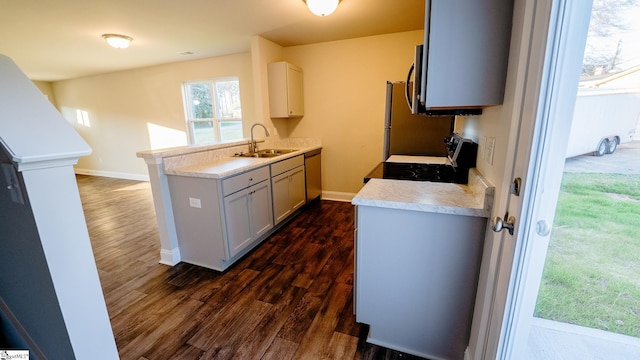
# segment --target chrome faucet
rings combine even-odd
[[[257,152],[257,148],[256,141],[254,140],[254,136],[253,131],[256,126],[260,126],[264,128],[266,136],[270,136],[269,132],[265,126],[260,123],[256,123],[252,125],[251,130],[251,140],[249,146],[249,152],[252,153]]]

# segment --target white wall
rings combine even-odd
[[[323,191],[355,193],[362,187],[363,177],[381,161],[385,105],[386,80],[395,81],[406,80],[407,73],[413,61],[414,47],[423,42],[423,30],[308,45],[285,48],[285,57],[291,62],[303,68],[304,76],[305,116],[300,119],[286,120],[290,137],[320,137],[323,145]]]
[[[55,96],[51,82],[41,81],[33,81],[34,84],[51,103],[55,106],[57,106],[56,103]]]
[[[423,41],[422,30],[283,48],[260,37],[253,38],[252,49],[254,60],[254,71],[256,94],[257,115],[273,133],[277,133],[280,137],[321,138],[323,148],[322,183],[324,194],[336,198],[348,199],[362,187],[364,176],[381,160],[385,104],[385,85],[387,80],[394,81],[406,80],[406,75],[413,61],[414,47]],[[303,78],[305,113],[304,117],[289,119],[270,119],[269,114],[266,63],[285,60],[303,68]]]
[[[251,57],[249,53],[233,55],[157,66],[57,82],[53,83],[55,97],[59,110],[91,146],[94,151],[91,156],[80,159],[76,169],[87,170],[91,173],[129,178],[145,178],[147,171],[144,161],[136,157],[136,151],[186,145],[186,129],[181,89],[182,82],[186,81],[231,76],[239,76],[244,123],[250,125],[255,119]],[[77,124],[76,114],[78,110],[87,112],[90,127]]]
[[[285,138],[288,134],[286,123],[275,119],[270,119],[269,114],[268,82],[267,69],[267,63],[276,62],[285,60],[284,55],[284,48],[270,41],[259,36],[253,36],[251,43],[252,65],[254,80],[254,92],[256,119],[270,129],[270,133],[274,136]]]
[[[147,172],[144,162],[136,157],[135,152],[152,148],[148,124],[156,125],[167,132],[185,132],[185,126],[180,85],[182,81],[232,75],[240,75],[244,123],[249,126],[256,121],[263,123],[282,137],[310,137],[321,138],[323,145],[323,190],[333,192],[351,194],[356,193],[362,185],[362,178],[381,160],[385,95],[385,82],[403,80],[413,60],[414,46],[422,42],[423,31],[406,32],[285,48],[259,37],[252,38],[252,53],[177,63],[58,82],[53,85],[58,108],[92,147],[94,152],[90,157],[82,158],[76,167],[99,174],[134,178],[146,176]],[[267,62],[286,60],[302,67],[304,72],[305,116],[299,119],[270,119],[268,115],[268,101],[266,67]],[[77,125],[75,117],[77,109],[87,111],[91,127]]]

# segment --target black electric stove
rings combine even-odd
[[[453,166],[445,164],[404,163],[390,162],[382,162],[375,167],[370,173],[365,176],[364,181],[366,183],[372,178],[418,181],[445,182],[454,183],[467,183],[468,171],[457,171]]]
[[[383,162],[377,165],[370,173],[365,176],[364,181],[366,183],[372,178],[419,181],[443,182],[465,184],[468,182],[468,173],[470,168],[476,166],[477,144],[454,133],[451,137],[445,139],[445,144],[447,148],[449,164]]]

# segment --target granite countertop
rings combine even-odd
[[[226,148],[234,146],[241,146],[250,144],[248,140],[240,140],[236,141],[218,144],[202,145],[196,145],[182,146],[171,148],[165,148],[161,149],[140,151],[136,153],[137,157],[147,159],[159,159],[174,156],[178,156],[198,152],[212,151]]]
[[[394,209],[419,211],[489,218],[494,196],[494,187],[475,169],[470,169],[469,176],[469,183],[465,185],[448,183],[429,182],[381,179],[371,179],[357,194],[352,201],[353,205],[380,207]]]
[[[196,177],[220,179],[244,172],[303,154],[323,147],[317,145],[313,146],[295,146],[296,151],[271,158],[252,158],[229,156],[218,158],[183,166],[178,164],[168,167],[164,170],[167,175],[172,175]],[[278,147],[282,149],[287,149],[287,147]]]

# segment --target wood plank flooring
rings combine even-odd
[[[413,356],[366,343],[367,326],[356,323],[353,313],[353,207],[349,203],[322,201],[315,203],[231,268],[223,273],[184,263],[171,267],[158,263],[160,246],[149,184],[145,182],[79,175],[77,179],[99,274],[120,357],[124,360],[204,359],[420,359]]]

